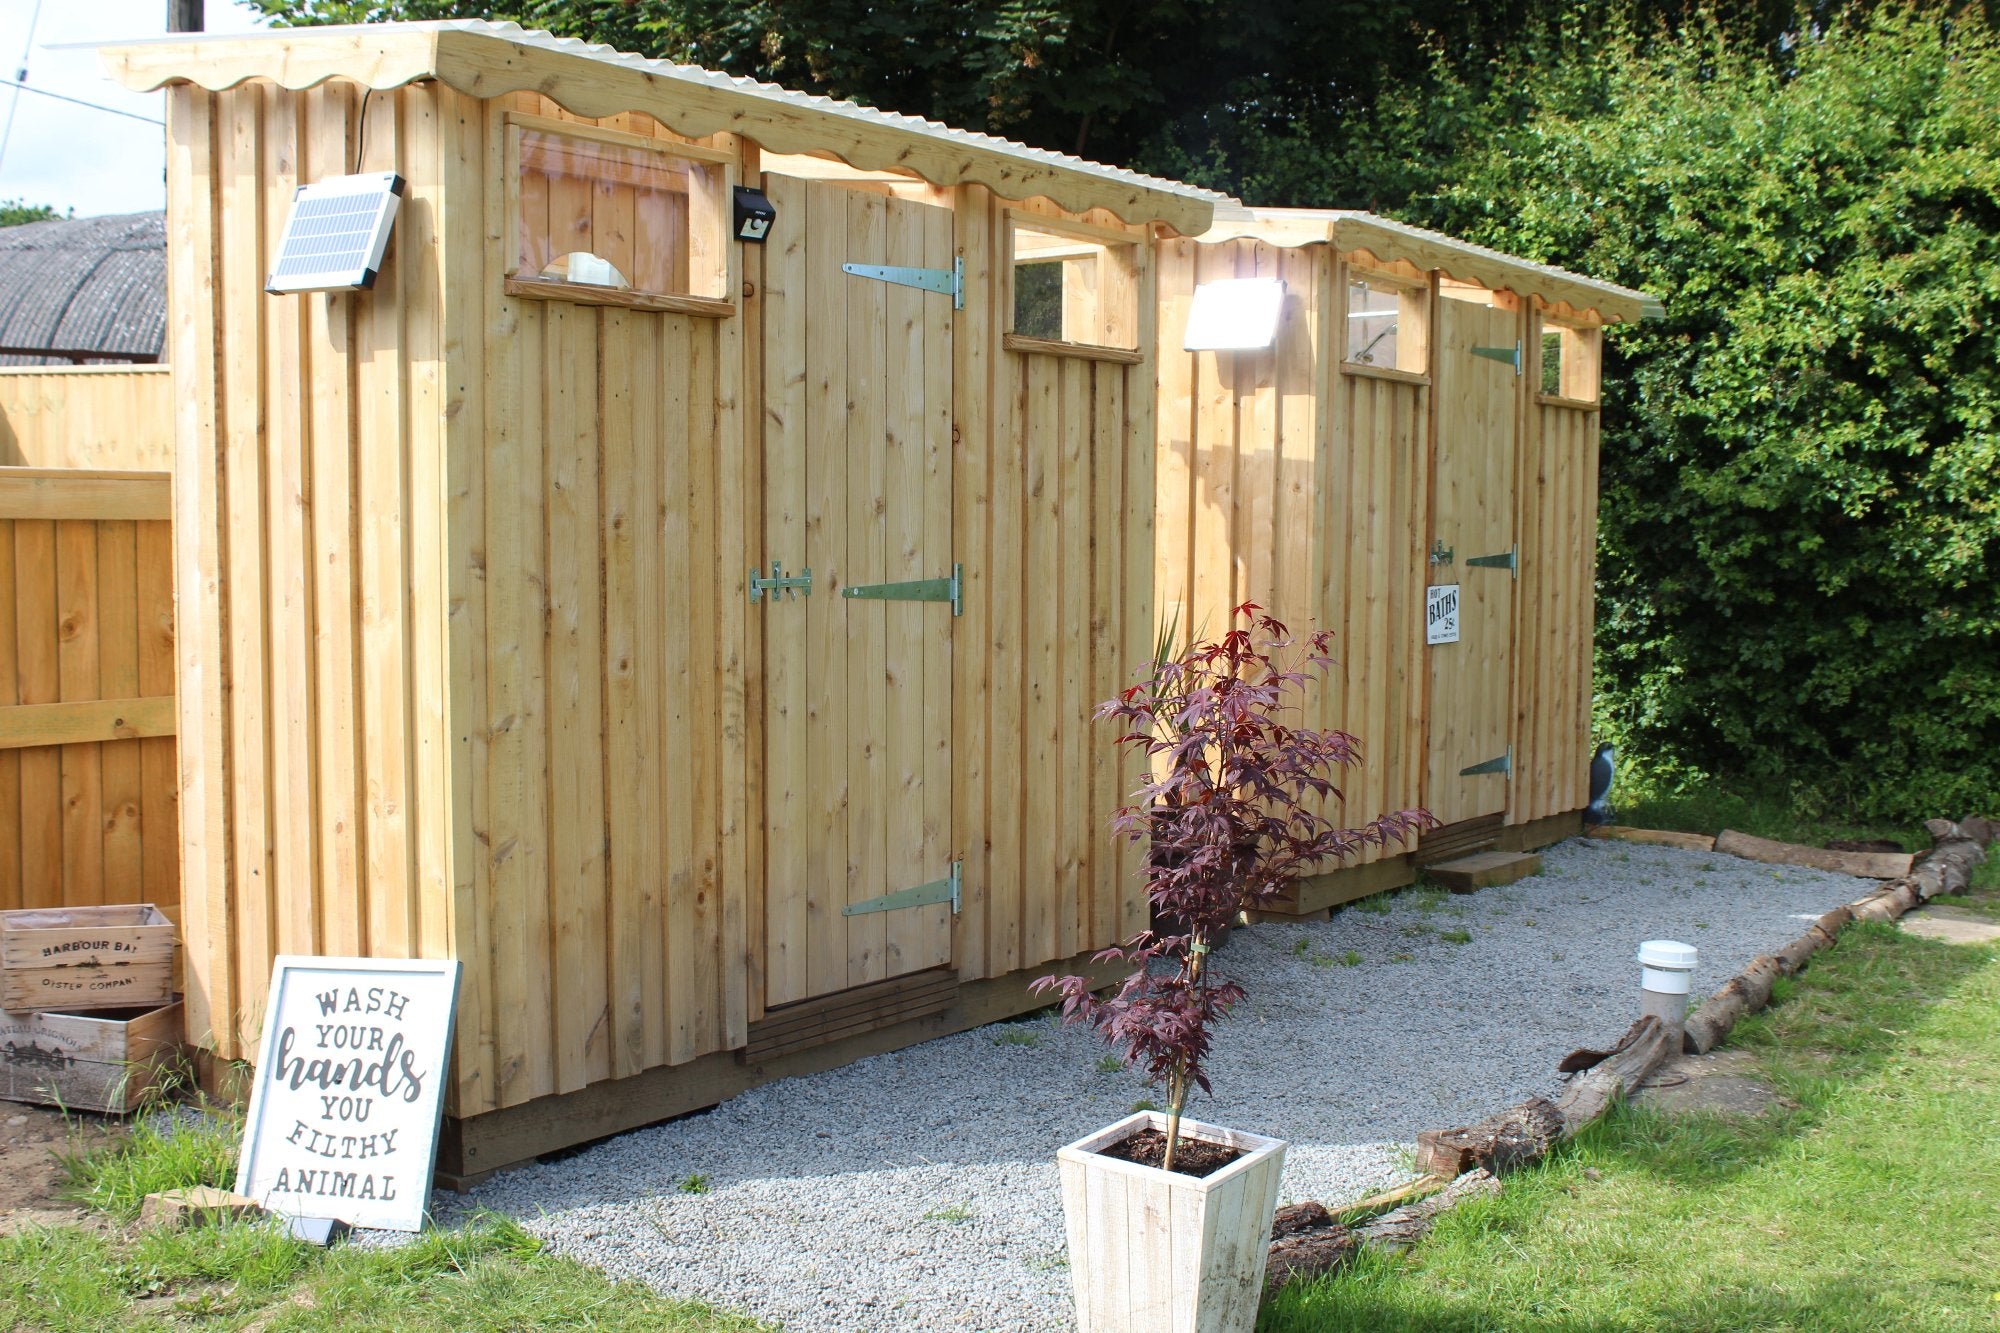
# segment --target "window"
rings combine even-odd
[[[1138,352],[1139,238],[1105,228],[1010,212],[1012,255],[1012,338],[1031,342]],[[1030,349],[1061,351],[1061,347]]]
[[[1563,323],[1545,315],[1541,323],[1540,352],[1541,356],[1539,389],[1542,396],[1580,403],[1596,403],[1599,395],[1599,328]]]
[[[1351,277],[1347,285],[1346,340],[1345,361],[1349,364],[1422,375],[1428,372],[1427,322],[1429,293],[1425,287],[1371,275]]]
[[[686,309],[728,300],[728,213],[726,205],[725,153],[596,127],[520,116],[510,118],[510,156],[513,163],[514,250],[508,285],[511,294],[668,309]]]

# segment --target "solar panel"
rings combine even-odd
[[[1285,286],[1280,278],[1222,279],[1200,284],[1195,291],[1183,342],[1184,350],[1254,350],[1270,347],[1275,339],[1283,305]]]
[[[372,173],[339,177],[299,187],[279,243],[276,262],[265,288],[272,293],[371,288],[379,269],[405,183],[396,173]]]

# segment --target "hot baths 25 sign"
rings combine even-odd
[[[276,961],[236,1189],[274,1212],[298,1217],[333,1218],[361,1227],[420,1230],[433,1172],[460,967],[457,962],[282,956]]]

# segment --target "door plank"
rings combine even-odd
[[[846,191],[816,183],[808,186],[807,230],[809,251],[807,342],[789,354],[809,356],[806,452],[807,496],[805,561],[816,569],[812,596],[781,601],[769,608],[775,619],[803,609],[808,625],[807,777],[811,813],[805,927],[807,946],[807,996],[845,988],[849,962],[839,912],[848,900],[847,753],[848,669],[841,562],[848,519],[847,398],[847,298],[855,280],[840,272],[838,256],[847,252]]]

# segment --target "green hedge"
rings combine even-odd
[[[1508,127],[1463,137],[1436,190],[1411,199],[1405,217],[1659,294],[1667,320],[1616,331],[1608,341],[1599,594],[1599,725],[1641,766],[1686,783],[1718,778],[1782,790],[1804,808],[1902,818],[2000,808],[2000,500],[2000,51],[1987,29],[1892,13],[1804,40],[1778,56],[1732,48],[1702,25],[1650,40],[1565,38],[1559,59],[1543,64],[1524,113],[1493,94],[1463,117]]]

